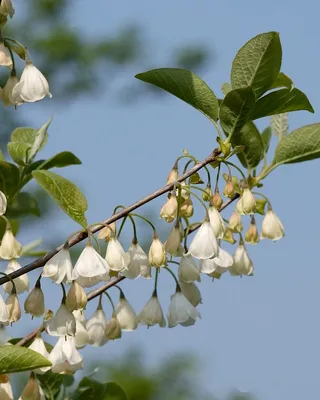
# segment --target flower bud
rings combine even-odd
[[[20,400],[41,400],[40,387],[37,379],[34,372],[31,372],[30,376],[24,389],[19,399]]]
[[[13,322],[17,322],[21,317],[21,311],[18,297],[14,289],[13,292],[7,297],[6,302],[5,301],[7,307],[8,313],[8,322],[12,324]]]
[[[113,314],[111,320],[109,321],[108,322],[106,326],[105,333],[106,337],[110,340],[120,339],[122,335],[121,327],[119,322],[115,314]]]
[[[163,244],[158,237],[157,233],[155,232],[153,236],[153,238],[149,251],[149,262],[151,266],[157,267],[161,267],[165,265],[167,261],[164,246]]]
[[[107,241],[109,241],[111,237],[115,235],[116,231],[116,222],[111,222],[113,223],[109,224],[99,231],[98,236],[99,239],[104,239]]]
[[[180,216],[182,217],[191,218],[193,215],[194,211],[192,199],[190,197],[186,197],[180,207]]]
[[[107,248],[105,258],[108,264],[110,269],[114,271],[121,271],[127,268],[130,262],[130,254],[125,252],[125,251],[117,238],[117,237],[114,236],[110,238]]]
[[[218,210],[220,210],[223,203],[223,201],[220,194],[218,190],[216,190],[212,198],[212,203],[214,207]]]
[[[84,309],[86,307],[87,301],[87,297],[86,293],[82,287],[75,281],[73,281],[66,297],[66,305],[69,311],[80,310]]]
[[[0,216],[4,215],[6,212],[7,204],[7,200],[5,195],[1,190],[0,192]]]
[[[3,400],[14,400],[11,384],[8,375],[0,375],[0,399]]]
[[[232,232],[239,233],[243,230],[243,223],[242,225],[241,215],[236,211],[235,210],[229,219],[229,228]]]
[[[223,193],[224,196],[229,198],[233,198],[235,193],[234,185],[233,184],[231,179],[228,179],[224,188]]]
[[[28,276],[29,275],[25,274],[13,279],[16,289],[16,293],[19,294],[24,292],[25,291],[29,291],[29,281]],[[5,271],[6,274],[9,274],[20,269],[21,267],[19,263],[14,259],[10,260],[7,267]],[[2,285],[4,289],[7,293],[11,293],[12,289],[12,283],[13,282],[9,281]]]
[[[169,174],[167,178],[167,182],[166,183],[167,185],[172,183],[176,181],[177,180],[179,176],[178,169],[175,165],[169,173]]]
[[[9,259],[19,258],[22,251],[22,246],[15,238],[12,232],[11,228],[9,224],[7,224],[7,227],[2,239],[0,247],[0,258],[11,260]]]
[[[173,221],[177,216],[178,207],[178,203],[176,195],[173,191],[169,196],[166,202],[162,207],[160,211],[160,217],[164,219],[169,223]]]
[[[132,331],[137,329],[138,321],[137,316],[134,310],[123,294],[123,292],[121,292],[119,302],[115,310],[115,314],[118,321],[122,330],[125,331]]]
[[[44,295],[42,290],[41,287],[40,282],[41,281],[37,282],[34,288],[29,294],[26,299],[24,305],[25,312],[30,314],[34,317],[39,317],[43,315],[45,311]]]
[[[214,206],[210,206],[208,210],[208,212],[210,223],[214,233],[215,237],[219,239],[222,239],[226,230],[225,224],[221,215],[217,208]]]
[[[202,199],[205,201],[210,201],[212,199],[213,195],[213,193],[210,185],[208,184],[206,187],[204,192],[202,192]]]
[[[253,195],[249,189],[245,188],[240,198],[237,203],[236,207],[236,211],[241,215],[254,214],[256,206],[256,201]]]
[[[251,244],[257,244],[259,241],[259,236],[255,221],[254,216],[253,218],[252,216],[250,225],[245,235],[245,239],[246,243]]]
[[[86,323],[86,327],[89,337],[89,343],[94,346],[103,346],[108,340],[107,336],[105,331],[107,326],[107,319],[100,302],[99,303],[98,308],[92,316],[88,319]]]
[[[165,248],[166,252],[172,255],[176,254],[179,248],[181,239],[180,232],[180,224],[178,220],[177,221],[171,231],[167,240],[165,244]]]
[[[275,241],[280,239],[285,235],[284,228],[280,220],[277,216],[273,211],[269,205],[269,208],[262,222],[261,237],[261,239],[267,238]]]
[[[3,41],[0,41],[0,66],[6,66],[10,68],[12,67],[12,60],[10,56],[10,54],[5,46]]]
[[[162,328],[166,326],[166,322],[164,316],[163,311],[159,302],[156,291],[155,291],[140,313],[138,318],[141,325],[147,325],[148,327],[153,326],[157,324]]]

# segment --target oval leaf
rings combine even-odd
[[[106,384],[105,394],[103,399],[106,400],[129,400],[129,399],[123,388],[118,384],[114,382],[110,382]]]
[[[54,156],[38,165],[37,169],[46,170],[53,168],[60,168],[72,165],[77,165],[81,164],[81,160],[77,157],[71,152],[67,151],[66,151],[59,153]]]
[[[96,380],[85,377],[80,382],[77,388],[71,395],[71,399],[74,400],[89,400],[104,399],[104,395],[106,388],[105,384],[97,381]]]
[[[298,89],[295,88],[291,90],[286,88],[270,93],[263,97],[258,100],[255,105],[252,115],[253,120],[272,115],[295,111],[304,110],[314,113],[313,108],[308,99],[306,95]]]
[[[233,141],[233,137],[240,133],[242,128],[251,118],[251,113],[253,106],[255,102],[255,97],[251,88],[247,86],[247,88],[238,89],[230,91],[225,97],[221,105],[219,119],[220,117],[220,123],[223,129],[227,135],[232,137],[231,143]]]
[[[244,150],[240,153],[236,153],[240,161],[245,168],[255,168],[259,164],[262,159],[264,155],[264,147],[261,135],[257,128],[253,122],[249,122],[242,128],[239,134],[234,136],[232,140],[233,146],[240,145],[244,146]]]
[[[277,32],[269,32],[267,33],[260,34],[248,41],[238,52],[232,64],[231,77],[231,82],[233,89],[235,89],[250,86],[258,99],[259,97],[268,90],[276,79],[280,71],[282,56],[282,50],[279,35]]]
[[[302,162],[318,158],[320,157],[320,123],[313,124],[302,127],[294,131],[290,134],[286,136],[279,142],[275,152],[273,163],[276,166],[283,164]]]
[[[211,120],[217,121],[218,117],[218,101],[215,95],[208,85],[197,75],[188,70],[175,68],[163,68],[151,70],[143,73],[138,73],[135,77],[143,81],[154,85],[163,89],[179,98],[200,111]]]
[[[0,346],[0,374],[6,374],[15,372],[19,372],[31,370],[52,365],[49,360],[38,353],[34,351],[24,347],[12,345],[7,345],[5,346]]]
[[[294,86],[294,84],[290,77],[289,77],[285,74],[282,72],[280,72],[275,80],[269,89],[271,90],[274,89],[283,88],[287,88],[292,89]]]
[[[15,198],[12,204],[8,207],[6,216],[7,215],[10,219],[10,217],[19,217],[32,214],[30,215],[40,216],[40,212],[37,201],[30,193],[24,192],[20,192]]]
[[[19,170],[14,164],[6,162],[7,161],[0,161],[0,188],[2,192],[4,192],[7,197],[10,198],[15,192],[19,183],[19,176],[20,178]]]
[[[271,127],[268,127],[264,129],[265,130],[261,133],[261,137],[263,144],[264,150],[267,154],[269,147],[272,136],[272,132]]]
[[[39,170],[32,173],[34,177],[41,187],[47,191],[47,192],[70,217],[84,227],[87,225],[85,214],[87,207],[87,203],[86,199],[82,193],[73,183],[57,174],[47,171]]]

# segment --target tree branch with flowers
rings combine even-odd
[[[193,326],[200,317],[201,294],[197,284],[203,276],[218,280],[227,273],[235,277],[254,276],[254,266],[245,244],[255,245],[262,239],[278,240],[284,237],[284,228],[263,190],[263,180],[280,165],[307,161],[320,157],[320,124],[311,124],[288,133],[288,113],[299,110],[314,111],[305,94],[295,87],[292,80],[281,71],[282,53],[280,38],[278,32],[267,32],[255,36],[240,49],[233,60],[230,81],[222,85],[223,98],[219,99],[205,82],[191,71],[175,68],[160,68],[138,74],[135,78],[165,90],[195,108],[210,120],[216,133],[215,149],[202,162],[186,150],[175,160],[165,186],[129,206],[117,205],[108,219],[91,224],[86,220],[87,200],[72,182],[50,170],[81,163],[75,155],[69,152],[62,152],[47,160],[37,159],[48,138],[48,131],[52,123],[51,119],[38,129],[19,127],[12,132],[7,148],[8,158],[0,152],[0,216],[5,230],[1,232],[0,257],[7,265],[0,282],[8,296],[5,301],[0,295],[0,323],[9,327],[21,319],[19,294],[29,292],[24,304],[24,312],[34,317],[35,330],[23,338],[13,339],[0,347],[0,393],[13,400],[9,374],[22,371],[31,371],[29,380],[20,398],[56,398],[67,389],[63,386],[62,375],[82,369],[84,364],[80,349],[86,346],[104,346],[107,342],[121,338],[122,331],[135,331],[139,325],[166,327]],[[12,214],[17,210],[29,215],[36,208],[35,199],[24,189],[32,179],[36,181],[61,208],[66,214],[80,225],[80,230],[68,236],[62,245],[24,266],[19,265],[21,258],[35,254],[33,244],[23,247],[17,239]],[[46,78],[33,64],[25,44],[5,35],[6,22],[15,15],[11,0],[1,0],[0,5],[0,64],[4,73],[8,72],[8,80],[0,92],[4,105],[20,107],[26,102],[33,103],[51,96]],[[118,285],[126,278],[133,281],[138,278],[150,280],[150,297],[143,309],[137,314]],[[160,217],[173,226],[165,243],[161,242],[155,225],[136,210],[165,193],[167,197],[160,211]],[[115,383],[99,384],[92,379],[85,378],[74,391],[62,398],[78,399],[80,394],[86,396],[93,387],[99,387],[100,395],[106,397],[111,389],[121,399],[127,398],[123,389]],[[171,274],[175,287],[166,317],[158,298],[159,272]],[[56,310],[46,309],[46,296],[41,287],[42,279],[50,279],[57,284],[56,292],[62,295]],[[149,226],[151,243],[148,255],[140,245],[136,220],[141,220]],[[132,244],[126,252],[120,243],[124,224],[131,224],[133,231]],[[75,265],[71,261],[70,248],[85,240],[85,245]],[[254,121],[271,116],[271,124],[260,133]],[[279,141],[269,164],[268,157],[273,132]],[[31,291],[28,273],[36,269],[42,269]],[[113,311],[110,319],[105,315],[102,299],[104,295],[110,303]],[[97,310],[90,316],[86,315],[86,304],[97,298]],[[119,289],[119,299],[116,305],[108,292],[112,286]],[[26,64],[20,79],[16,73],[15,63],[20,60]],[[235,203],[235,208],[229,218],[223,218],[220,212]],[[106,254],[99,254],[98,239],[107,242]],[[203,217],[200,222],[193,219],[194,208],[203,210]],[[43,340],[42,333],[57,339],[53,347]],[[237,246],[233,255],[224,249],[225,241]],[[262,219],[261,229],[256,226],[259,214]],[[244,234],[244,222],[249,225]],[[54,389],[47,383],[55,382]]]

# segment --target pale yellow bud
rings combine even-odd
[[[13,291],[8,297],[5,302],[7,307],[8,315],[8,322],[10,323],[17,322],[21,317],[21,311],[18,296]]]
[[[250,225],[245,235],[245,239],[246,243],[251,244],[257,244],[259,241],[259,236],[257,228],[255,223],[255,219],[253,218],[252,217]]]
[[[165,248],[166,252],[172,255],[177,253],[177,252],[179,248],[181,239],[180,232],[180,225],[178,221],[177,222],[174,227],[173,227],[165,244]]]
[[[176,181],[177,180],[179,175],[178,170],[176,167],[173,167],[168,176],[167,180],[167,184],[170,184]]]
[[[254,213],[256,208],[256,202],[255,198],[251,192],[248,188],[245,188],[240,198],[237,203],[236,207],[236,211],[240,214],[245,215]]]
[[[232,181],[228,179],[228,180],[224,188],[223,193],[224,196],[229,198],[233,198],[235,193],[234,185],[233,185]]]
[[[44,295],[40,285],[41,284],[37,282],[35,287],[34,288],[29,294],[26,299],[24,305],[25,312],[30,314],[34,317],[39,317],[43,315],[45,311]]]
[[[241,215],[237,213],[239,212],[234,211],[229,220],[229,229],[233,232],[239,233],[243,230],[243,226],[241,218]]]
[[[190,218],[193,216],[194,210],[192,199],[189,197],[187,197],[183,202],[180,209],[180,216],[183,217]]]
[[[12,232],[10,225],[7,225],[7,227],[2,239],[0,247],[0,258],[9,260],[12,259],[19,258],[22,251],[22,246],[15,238]]]
[[[32,372],[22,393],[19,399],[20,400],[41,400],[40,387],[35,375],[34,372]]]
[[[106,326],[105,333],[106,337],[110,340],[120,339],[122,335],[120,324],[116,316],[113,313],[111,320],[109,321],[108,322]]]
[[[205,189],[205,190],[202,194],[202,199],[205,201],[209,201],[211,200],[213,196],[213,192],[212,191],[211,186],[208,185]]]
[[[69,311],[80,310],[81,310],[85,308],[87,303],[87,297],[86,293],[82,287],[75,281],[73,281],[66,297],[66,305]]]
[[[165,204],[162,207],[160,211],[160,217],[164,219],[169,223],[173,221],[177,216],[178,206],[178,202],[176,196],[174,192],[172,192],[172,193]]]
[[[154,233],[153,238],[149,251],[149,262],[151,266],[157,267],[161,267],[165,265],[166,263],[166,256],[165,249],[163,244],[158,237],[157,233]]]
[[[221,197],[219,192],[217,191],[216,191],[212,198],[212,203],[217,210],[220,210],[223,203],[223,201]]]
[[[116,232],[116,222],[112,222],[112,223],[106,226],[101,230],[99,231],[98,236],[99,239],[104,239],[107,241],[109,241],[112,235],[113,236],[114,236]]]

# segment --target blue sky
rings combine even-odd
[[[286,237],[279,242],[262,241],[258,246],[247,246],[256,268],[254,277],[240,279],[228,276],[214,283],[205,278],[200,286],[204,304],[199,309],[203,317],[193,328],[149,329],[140,328],[134,333],[125,333],[120,341],[108,343],[104,349],[84,349],[84,356],[100,357],[111,362],[126,349],[132,346],[141,346],[145,351],[151,364],[157,363],[163,356],[179,352],[196,353],[202,364],[200,376],[204,386],[216,394],[223,395],[233,388],[254,393],[262,400],[273,400],[315,398],[319,391],[317,383],[320,354],[319,291],[320,273],[318,263],[318,200],[320,192],[317,180],[318,161],[280,167],[267,178],[263,191],[271,200],[273,207],[285,225]],[[40,126],[53,114],[55,118],[49,130],[50,140],[42,155],[48,157],[58,151],[71,150],[83,161],[83,165],[63,170],[63,175],[76,181],[86,195],[89,205],[88,218],[91,223],[107,218],[116,204],[129,204],[163,185],[174,160],[185,148],[201,160],[215,145],[215,131],[205,117],[182,102],[168,95],[159,100],[150,101],[147,97],[129,106],[118,105],[102,85],[99,96],[77,100],[63,108],[56,103],[29,105],[19,108],[19,112],[31,118],[35,127]],[[317,95],[319,84],[320,56],[318,51],[320,30],[319,19],[320,6],[315,0],[286,2],[228,1],[223,2],[179,0],[162,2],[132,1],[113,2],[97,1],[88,6],[87,0],[74,1],[71,22],[89,36],[112,34],[116,29],[129,23],[140,23],[146,28],[151,45],[149,49],[154,66],[164,67],[172,48],[182,44],[203,41],[213,47],[217,56],[215,63],[207,68],[202,77],[219,96],[221,84],[229,80],[231,62],[237,50],[249,39],[259,33],[274,30],[280,32],[283,49],[283,71],[292,78],[296,86],[307,94],[315,110],[315,115],[304,112],[293,113],[290,117],[290,131],[302,125],[319,121],[320,100]],[[124,282],[125,293],[136,309],[140,310],[152,292],[152,282]],[[52,235],[67,236],[78,227],[57,209],[49,229]],[[162,305],[166,309],[174,289],[174,283],[162,273],[159,291]],[[119,71],[119,81],[109,83],[117,87],[122,81],[133,82],[135,74],[144,70],[145,64]],[[39,236],[47,237],[48,229],[39,223],[35,231],[22,236],[21,240],[30,241]],[[165,198],[154,201],[155,210],[159,210]],[[28,322],[28,330],[36,326],[37,321]],[[14,334],[22,333],[19,325],[12,330]],[[47,305],[54,308],[57,304],[51,299]],[[264,127],[269,121],[260,121],[259,126]],[[231,208],[223,213],[228,216],[233,212]],[[195,217],[202,219],[202,209]],[[46,286],[53,294],[52,284]]]

